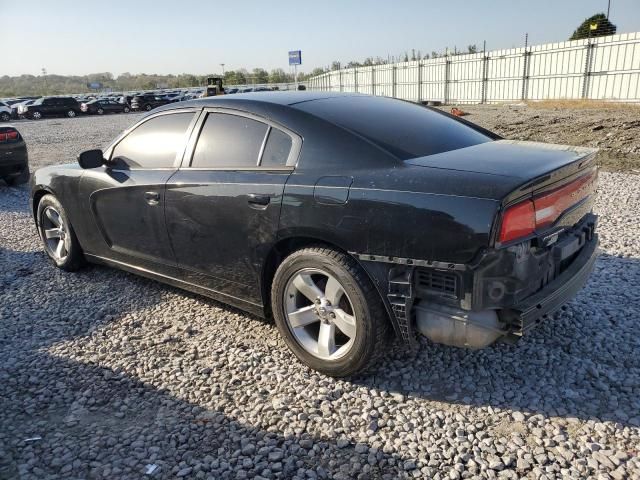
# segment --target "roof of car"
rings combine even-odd
[[[263,92],[241,93],[209,97],[168,105],[161,109],[181,108],[189,106],[212,107],[218,106],[223,103],[228,105],[233,102],[238,101],[246,104],[247,102],[256,103],[284,105],[294,105],[299,103],[336,97],[345,97],[357,95],[352,93],[324,92],[294,91],[261,91]]]

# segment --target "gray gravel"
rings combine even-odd
[[[640,337],[638,333],[640,310],[640,177],[602,172],[598,205],[603,252],[588,286],[562,311],[515,346],[500,344],[475,353],[426,342],[414,353],[397,346],[371,375],[345,380],[327,378],[300,365],[281,342],[274,325],[217,303],[122,272],[94,266],[72,275],[53,268],[44,258],[27,207],[28,190],[0,185],[0,446],[0,478],[44,479],[49,478],[436,478],[640,478]],[[135,119],[131,114],[110,117],[21,123],[35,165],[72,159],[80,150],[104,144]],[[147,465],[158,465],[154,474],[145,475]]]

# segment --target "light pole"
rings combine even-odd
[[[224,66],[225,68],[225,63],[220,63],[220,65],[222,68],[222,73],[223,79],[225,74]]]
[[[610,8],[611,0],[608,0],[607,17],[606,15],[607,20],[609,20]]]
[[[46,77],[47,73],[46,68],[43,67],[41,70],[43,76],[44,86],[44,90],[43,94],[45,94],[45,96],[47,92]]]

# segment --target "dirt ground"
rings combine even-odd
[[[640,105],[569,102],[543,102],[526,105],[461,105],[457,107],[469,114],[464,118],[509,139],[539,141],[599,148],[598,160],[603,170],[640,173]],[[453,106],[441,107],[448,112]]]

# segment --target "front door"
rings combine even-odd
[[[167,229],[185,280],[255,305],[261,305],[260,277],[265,259],[276,239],[284,186],[291,172],[301,145],[299,137],[283,128],[254,117],[211,110],[195,129],[201,133],[193,138],[181,169],[167,182],[166,197]]]
[[[109,166],[101,169],[88,170],[80,182],[84,198],[89,197],[89,209],[94,218],[98,233],[90,248],[90,253],[124,263],[172,276],[178,276],[175,258],[167,232],[165,220],[165,186],[167,181],[175,172],[185,147],[188,131],[196,113],[183,111],[178,113],[163,113],[150,118],[134,128],[113,147]]]

